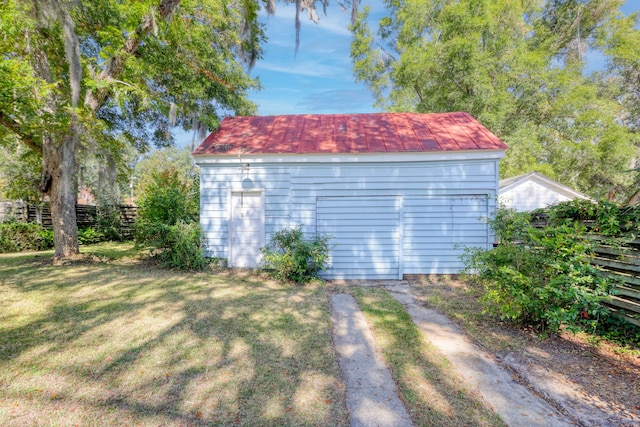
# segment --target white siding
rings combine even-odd
[[[435,196],[405,199],[403,210],[403,274],[454,274],[464,267],[460,257],[466,247],[487,247],[489,242],[489,229],[487,221],[488,211],[488,197],[479,195],[459,195],[455,196]]]
[[[551,188],[533,180],[528,180],[506,191],[500,193],[500,201],[502,205],[520,212],[534,210],[540,208],[544,208],[555,203],[571,200],[576,197],[569,197]]]
[[[345,279],[395,279],[399,277],[400,263],[401,219],[400,215],[401,199],[397,197],[321,197],[317,199],[317,233],[331,235],[330,268],[324,273],[326,277]]]
[[[336,277],[344,275],[349,268],[353,270],[353,276],[367,276],[374,271],[388,270],[384,275],[431,273],[435,274],[457,272],[460,266],[457,258],[460,251],[453,248],[462,233],[466,242],[488,244],[486,224],[478,229],[479,212],[470,211],[464,200],[483,200],[484,206],[476,207],[486,215],[494,209],[497,186],[497,159],[484,160],[471,160],[374,163],[269,163],[251,164],[249,170],[241,171],[242,161],[235,164],[201,163],[201,222],[205,235],[205,248],[208,256],[226,258],[228,254],[228,225],[229,215],[228,198],[231,191],[263,190],[265,197],[265,218],[266,238],[279,229],[300,224],[307,235],[311,236],[318,231],[335,228],[335,242],[341,242],[343,249],[356,251],[363,235],[354,230],[361,226],[369,227],[377,240],[390,231],[386,228],[390,220],[401,222],[414,221],[415,227],[394,230],[394,237],[400,245],[396,252],[389,253],[393,261],[372,260],[379,267],[362,267],[361,258],[354,257],[350,259],[343,252],[338,262],[334,255]],[[418,220],[421,206],[428,206],[433,201],[435,209],[444,200],[448,201],[450,223]],[[331,200],[367,200],[365,210],[346,204],[331,207],[324,201]],[[394,213],[378,211],[370,204],[377,200],[395,200]],[[449,254],[434,261],[433,251]],[[450,230],[444,226],[452,228],[440,247],[440,239]],[[458,208],[453,200],[459,200],[462,205]],[[390,213],[394,218],[382,217]]]

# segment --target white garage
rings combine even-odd
[[[498,184],[498,164],[507,146],[466,113],[417,114],[410,113],[382,113],[345,115],[307,115],[229,118],[194,151],[194,158],[201,168],[201,222],[205,235],[207,256],[225,258],[232,267],[256,267],[259,263],[259,251],[271,234],[283,228],[299,225],[308,237],[320,233],[332,235],[331,267],[325,273],[326,278],[363,279],[395,279],[407,274],[454,274],[462,268],[460,257],[466,247],[490,247],[493,240],[486,220],[495,208]]]

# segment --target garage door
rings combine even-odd
[[[334,236],[330,242],[335,246],[330,253],[331,268],[323,275],[328,278],[353,279],[395,279],[399,277],[400,271],[399,253],[400,249],[400,207],[401,199],[397,197],[328,197],[317,199],[317,232]]]
[[[466,196],[438,196],[404,199],[403,216],[403,274],[457,274],[464,266],[460,258],[466,247],[488,247],[489,228],[486,220],[488,212],[487,195],[470,195]]]

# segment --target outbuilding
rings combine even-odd
[[[333,235],[329,269],[323,274],[328,278],[357,279],[397,279],[406,274],[455,274],[463,267],[460,257],[466,247],[490,248],[493,240],[487,219],[495,208],[498,192],[498,166],[507,146],[466,112],[432,114],[394,113],[331,115],[296,115],[228,118],[192,153],[200,168],[201,190],[201,218],[206,256],[226,258],[230,267],[251,268],[259,265],[261,248],[271,234],[284,228],[299,225],[308,237],[320,233]]]
[[[504,179],[499,181],[499,201],[502,206],[521,212],[547,208],[551,205],[561,202],[577,199],[590,200],[588,196],[576,190],[566,186],[538,172],[531,172],[517,176]]]

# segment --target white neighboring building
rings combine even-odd
[[[501,205],[515,210],[521,212],[526,211],[530,211],[541,208],[545,208],[555,203],[577,199],[590,199],[589,197],[577,191],[555,181],[537,172],[531,172],[529,173],[505,179],[499,181],[499,199]]]

